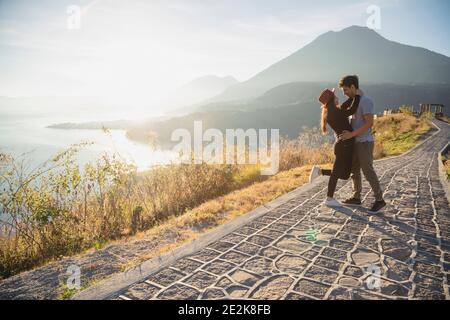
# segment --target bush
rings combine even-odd
[[[411,106],[404,105],[399,108],[399,110],[400,112],[409,116],[413,116],[413,113],[411,109]]]

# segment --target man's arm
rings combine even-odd
[[[363,134],[368,131],[372,127],[374,122],[374,118],[373,114],[365,114],[364,113],[363,118],[365,122],[363,126],[358,129],[351,132],[347,131],[345,131],[337,138],[340,140],[346,140]]]
[[[373,101],[365,99],[367,100],[362,104],[361,102],[360,106],[362,109],[364,124],[363,126],[351,132],[346,132],[342,133],[339,137],[339,140],[346,140],[351,138],[356,137],[365,133],[371,128],[373,127],[374,121],[374,107],[372,102]]]
[[[363,117],[365,124],[361,127],[358,129],[351,132],[347,132],[349,137],[343,140],[349,139],[353,137],[359,136],[363,134],[373,127],[374,119],[374,115],[372,114],[364,114]],[[345,134],[345,133],[341,135],[341,136]]]

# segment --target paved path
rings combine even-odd
[[[450,129],[448,125],[436,121],[441,131],[411,152],[401,156],[376,162],[375,166],[381,182],[388,205],[381,215],[369,216],[364,208],[344,208],[336,211],[320,205],[326,193],[326,178],[313,188],[237,229],[195,253],[179,259],[138,282],[109,295],[107,299],[228,299],[233,298],[256,299],[450,299],[450,211],[444,188],[439,178],[437,154],[450,141]],[[341,181],[336,197],[343,198],[351,194],[351,182]],[[364,181],[364,207],[368,207],[374,200],[368,184]],[[315,242],[312,230],[317,230]]]
[[[313,185],[293,191],[284,203],[285,195],[276,201],[280,206],[265,205],[256,218],[241,225],[241,220],[253,216],[249,214],[232,221],[209,239],[216,239],[203,249],[201,239],[187,251],[183,247],[170,253],[171,259],[147,261],[135,272],[120,274],[107,280],[80,293],[74,298],[143,299],[211,299],[215,298],[284,299],[342,299],[425,298],[449,299],[450,269],[450,211],[444,188],[439,179],[437,153],[450,139],[450,126],[436,122],[442,128],[440,132],[411,152],[400,157],[377,161],[375,165],[385,192],[385,198],[389,205],[380,216],[369,216],[362,208],[334,211],[320,205],[326,193],[326,178],[320,178]],[[155,244],[145,239],[122,245],[114,245],[83,256],[64,259],[4,280],[0,282],[0,299],[57,299],[60,283],[65,283],[67,266],[75,264],[82,268],[82,283],[91,279],[101,278],[120,272],[120,262],[153,249]],[[338,185],[338,199],[351,194],[351,183],[342,181]],[[368,184],[364,181],[364,207],[369,206],[373,200]],[[310,229],[317,231],[316,242],[311,239]]]

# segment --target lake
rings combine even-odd
[[[85,116],[81,113],[56,116],[54,113],[38,113],[17,111],[0,107],[0,153],[10,154],[16,157],[23,155],[20,159],[25,159],[26,170],[32,170],[51,158],[59,152],[67,149],[70,145],[85,142],[95,143],[82,149],[76,157],[77,162],[81,167],[88,162],[92,162],[99,158],[104,152],[111,154],[116,153],[120,154],[125,160],[135,162],[139,171],[147,170],[155,165],[166,164],[175,159],[175,153],[169,150],[153,150],[150,146],[127,139],[125,130],[111,130],[109,135],[102,130],[85,130],[77,129],[71,130],[46,128],[50,124],[65,122],[82,122],[115,119],[120,119],[120,114],[106,116],[102,114],[94,116],[90,114]],[[3,209],[0,204],[0,221],[10,221],[11,217],[3,213]],[[0,227],[0,237],[6,237],[4,230]]]
[[[38,166],[72,144],[83,142],[94,142],[94,144],[86,147],[77,155],[77,162],[81,165],[96,159],[104,152],[111,153],[118,152],[124,159],[135,162],[139,171],[149,169],[152,165],[166,164],[176,157],[170,150],[153,150],[150,146],[127,139],[125,130],[111,130],[109,135],[102,130],[89,130],[75,129],[71,130],[46,128],[48,125],[61,122],[92,121],[93,117],[87,118],[81,117],[75,120],[72,118],[68,119],[61,116],[38,115],[19,116],[3,113],[0,109],[0,152],[18,156],[25,153],[27,165],[31,168]],[[99,117],[93,120],[104,120]]]

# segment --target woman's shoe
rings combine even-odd
[[[386,206],[386,202],[383,200],[379,200],[381,201],[377,201],[372,205],[371,209],[367,212],[370,214],[375,214],[379,212],[379,210]]]
[[[342,207],[342,204],[338,201],[333,198],[327,198],[324,203],[327,207]]]
[[[320,174],[320,167],[314,165],[311,170],[309,178],[309,183],[310,183],[317,178]]]
[[[361,206],[362,204],[360,199],[357,199],[353,197],[343,201],[344,206],[345,205],[352,206]]]

